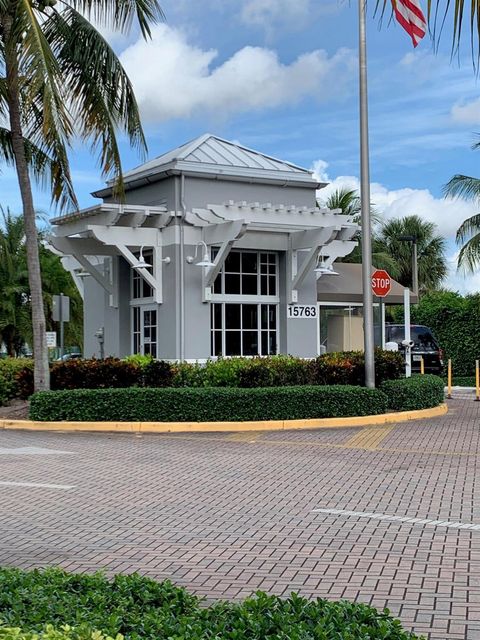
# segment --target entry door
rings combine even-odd
[[[133,307],[133,352],[145,355],[150,355],[157,358],[157,337],[158,333],[157,320],[157,310],[155,306]]]

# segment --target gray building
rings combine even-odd
[[[51,244],[62,256],[85,300],[85,356],[99,355],[98,331],[103,330],[105,355],[121,356],[134,353],[152,354],[155,358],[197,360],[218,356],[287,353],[311,358],[319,352],[317,279],[328,278],[335,260],[352,252],[357,225],[339,212],[317,207],[315,190],[322,186],[303,168],[208,134],[204,135],[125,174],[125,199],[120,205],[113,196],[111,184],[92,194],[103,201],[98,205],[54,219]]]

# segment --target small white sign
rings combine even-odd
[[[317,318],[318,314],[318,310],[317,305],[289,305],[287,308],[287,317],[297,319],[308,319]]]
[[[50,348],[55,348],[57,345],[57,333],[54,331],[50,332],[46,332],[47,347]]]

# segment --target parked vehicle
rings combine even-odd
[[[443,351],[439,346],[430,329],[423,325],[410,325],[411,340],[414,344],[411,350],[412,358],[412,373],[420,372],[421,366],[421,360],[423,356],[425,373],[430,373],[442,375],[444,366],[443,355]],[[403,324],[387,324],[385,328],[385,342],[397,342],[400,352],[405,352],[405,348],[402,343],[405,337],[405,328]]]
[[[57,358],[56,362],[63,362],[75,359],[80,359],[83,357],[81,352],[73,352],[71,353],[67,353],[65,354],[61,357]]]

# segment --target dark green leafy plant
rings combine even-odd
[[[345,385],[338,386],[269,387],[248,389],[232,388],[166,388],[92,389],[64,391],[40,392],[31,397],[30,419],[44,421],[154,421],[163,422],[234,421],[306,419],[376,414],[385,413],[387,405],[387,397],[379,390]]]
[[[388,609],[381,612],[366,604],[343,601],[309,600],[294,594],[284,599],[259,592],[239,603],[217,602],[208,607],[202,606],[198,598],[166,581],[161,583],[137,575],[115,576],[110,582],[102,574],[88,575],[69,574],[57,569],[27,572],[4,568],[0,573],[0,616],[5,626],[0,628],[0,640],[33,640],[32,632],[44,632],[38,640],[106,640],[100,634],[115,638],[119,633],[127,640],[300,640],[421,640],[418,636],[403,630],[399,621],[391,617]],[[62,629],[65,624],[73,628]]]
[[[17,377],[21,371],[28,371],[33,381],[33,360],[23,358],[19,359],[15,358],[5,358],[0,360],[0,379],[4,380],[5,395],[5,399],[9,400],[19,395],[19,389]]]
[[[380,385],[380,389],[388,396],[388,408],[392,411],[404,411],[430,408],[440,405],[444,400],[444,382],[442,378],[434,375],[415,375],[410,378],[386,381]]]

